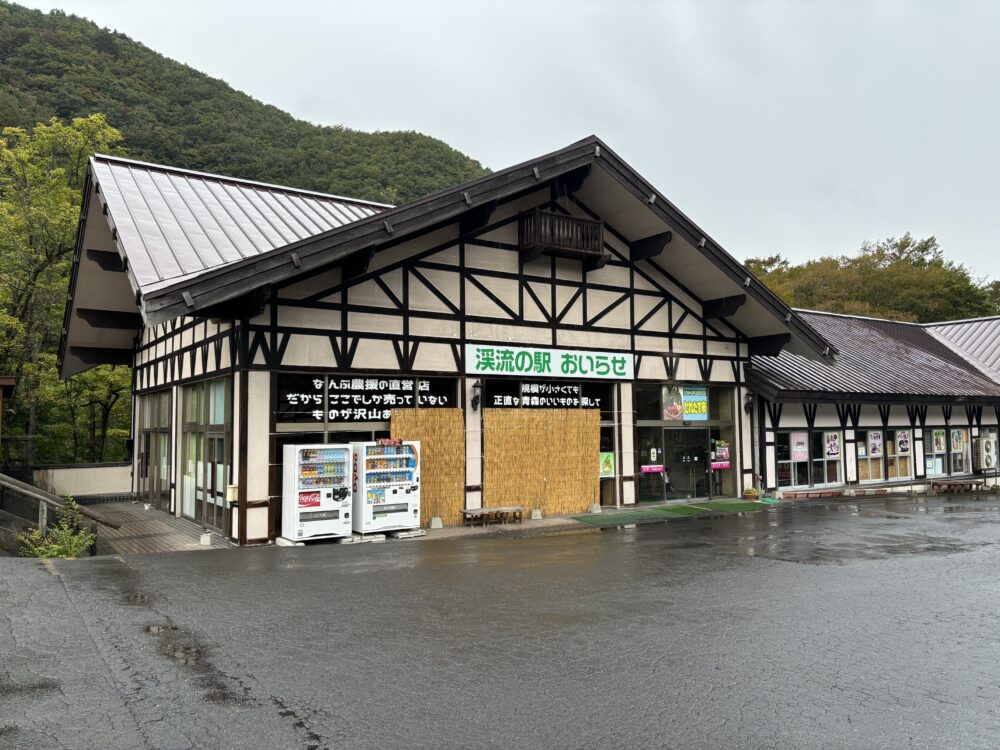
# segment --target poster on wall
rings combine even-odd
[[[682,392],[680,387],[676,386],[662,386],[662,421],[681,422],[684,418],[684,408]]]
[[[600,452],[600,472],[599,474],[600,478],[609,478],[615,476],[615,452]]]
[[[910,432],[907,430],[901,430],[896,433],[897,442],[896,447],[899,454],[910,454]]]
[[[946,452],[946,439],[945,430],[942,429],[933,431],[933,453],[942,453]]]
[[[731,468],[730,447],[727,441],[719,440],[715,442],[714,451],[711,458],[710,468],[714,470],[728,469]]]
[[[683,405],[684,421],[707,421],[708,417],[708,399],[707,388],[703,386],[685,386],[681,389]]]
[[[868,449],[870,457],[878,457],[882,456],[883,450],[883,437],[881,431],[868,431]]]
[[[791,439],[791,460],[794,462],[805,462],[809,460],[808,449],[808,433],[804,432],[793,432],[790,437]]]
[[[951,448],[952,452],[962,452],[964,449],[964,434],[962,430],[958,429],[951,430]]]
[[[835,458],[839,457],[841,452],[840,441],[840,432],[825,432],[823,437],[825,454],[827,458]]]

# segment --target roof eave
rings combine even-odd
[[[726,251],[594,135],[565,148],[452,188],[248,259],[148,293],[141,301],[141,313],[149,325],[195,313],[202,307],[246,294],[248,287],[266,285],[330,265],[360,250],[385,243],[438,222],[452,221],[468,211],[489,202],[532,189],[580,167],[598,163],[633,196],[648,203],[649,208],[781,322],[822,359],[832,362],[837,350]],[[288,261],[294,250],[296,265]]]

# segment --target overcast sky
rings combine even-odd
[[[947,0],[894,2],[836,0],[643,2],[422,0],[393,2],[212,1],[61,0],[58,8],[92,19],[306,120],[367,130],[413,129],[440,138],[495,170],[597,134],[736,257],[780,253],[795,260],[854,251],[863,241],[902,234],[936,235],[948,255],[985,276],[1000,277],[1000,90],[1000,2]],[[20,0],[47,10],[53,5]]]

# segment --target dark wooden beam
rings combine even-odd
[[[604,267],[612,257],[610,253],[605,253],[601,255],[584,260],[584,267],[585,271],[594,271]]]
[[[124,264],[121,258],[117,252],[92,249],[87,249],[86,254],[87,258],[98,265],[102,270],[114,272],[124,272]]]
[[[270,296],[270,287],[262,287],[240,296],[223,302],[208,306],[198,311],[198,317],[216,319],[233,320],[243,318],[252,318],[262,313]]]
[[[122,330],[133,330],[138,331],[142,326],[142,319],[140,313],[86,308],[77,308],[75,312],[78,317],[94,328],[100,328]]]
[[[791,333],[783,333],[774,335],[755,337],[748,339],[749,349],[750,356],[777,356],[781,351],[791,340]]]
[[[462,237],[479,232],[486,228],[489,224],[490,219],[498,206],[496,199],[474,207],[459,217],[459,232]]]
[[[99,365],[103,364],[116,365],[131,365],[133,361],[133,352],[131,348],[127,349],[92,347],[70,346],[69,351],[70,355],[78,359],[83,363],[89,365]]]
[[[667,232],[656,234],[630,243],[630,258],[633,263],[660,255],[663,251],[668,243],[672,240],[672,232],[668,231]]]
[[[587,164],[558,177],[553,182],[553,192],[555,196],[569,196],[579,191],[590,174],[592,169],[591,165]]]
[[[359,277],[367,273],[375,254],[375,248],[373,246],[361,250],[346,257],[342,266],[342,283]]]
[[[714,299],[703,302],[703,318],[706,320],[724,318],[734,314],[737,310],[745,304],[748,297],[744,294],[737,295]]]

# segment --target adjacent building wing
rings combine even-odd
[[[805,400],[869,402],[933,402],[944,401],[995,402],[1000,395],[1000,385],[967,361],[963,355],[934,335],[923,325],[885,320],[799,310],[798,315],[836,347],[838,352],[834,362],[818,362],[785,350],[775,357],[754,357],[747,381],[762,395],[775,401],[794,401]]]

